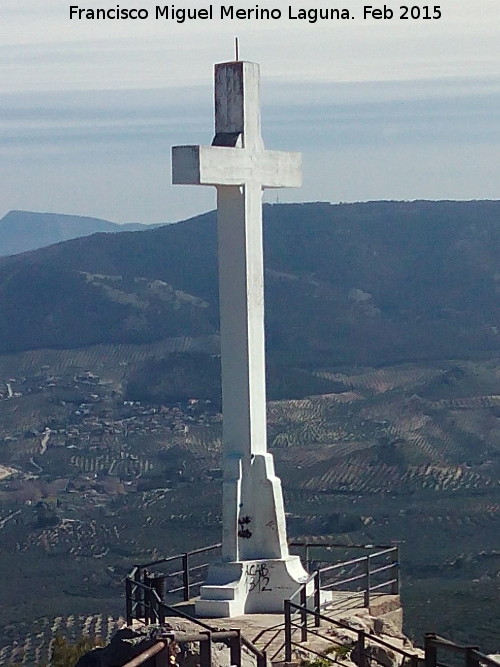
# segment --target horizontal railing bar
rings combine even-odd
[[[319,568],[319,572],[324,572],[354,564],[367,561],[367,556],[363,556],[358,558],[347,561],[345,561],[321,568]]]
[[[201,548],[188,552],[187,551],[188,556],[192,556],[197,554],[206,552],[214,550],[221,547],[223,543],[216,543],[218,544],[209,545],[211,546]]]
[[[180,555],[175,555],[170,557],[161,559],[143,564],[136,566],[136,568],[140,570],[157,565],[164,563],[171,562],[179,559],[183,557]]]
[[[124,667],[137,667],[145,662],[166,648],[169,645],[163,641],[159,641],[154,645],[125,664]]]
[[[182,586],[174,588],[165,591],[167,595],[177,593],[184,590],[186,588]],[[190,588],[194,588],[194,587],[203,585],[204,581],[200,580],[201,581],[190,581],[190,585],[189,583]]]
[[[183,574],[183,571],[177,571],[177,572],[159,575],[153,576],[149,576],[150,580],[161,579],[173,578],[182,574]],[[195,567],[189,568],[189,572],[192,572],[197,571],[203,568],[208,566],[210,564],[206,564]]]
[[[148,563],[135,565],[135,568],[143,569],[151,566],[173,561],[173,560],[180,559],[187,553],[188,557],[207,552],[214,550],[222,546],[222,543],[219,543],[205,547],[188,552],[186,552],[161,559],[156,560]]]
[[[166,634],[170,637],[177,643],[187,643],[205,641],[209,640],[209,635],[206,633],[189,633],[175,632],[170,635]],[[225,640],[238,637],[239,633],[237,630],[225,630],[221,631],[211,631],[210,636],[213,641]]]
[[[368,554],[368,558],[374,559],[372,558],[378,557],[395,551],[398,549],[395,547],[389,547],[381,551],[377,552],[373,554]]]
[[[370,569],[370,573],[371,575],[387,570],[391,568],[397,567],[397,563],[390,563],[375,569]]]
[[[178,587],[169,589],[164,592],[168,595],[172,594],[177,593],[180,591],[184,591],[185,587],[183,585]],[[198,581],[190,581],[189,585],[190,589],[204,584],[204,580],[202,579]]]
[[[436,644],[440,644],[446,646],[450,646],[456,648],[466,648],[462,646],[438,635],[435,635],[431,636],[427,635],[427,640],[432,643]]]
[[[393,584],[397,582],[397,579],[392,579],[374,586],[370,586],[370,591],[373,591],[383,587],[386,586]]]
[[[447,648],[478,651],[478,647],[469,645],[462,645],[442,637],[438,635],[431,636],[427,635],[427,639],[432,643],[443,645]]]
[[[189,569],[190,572],[193,572],[209,566],[209,563],[205,563],[203,564],[191,567]]]
[[[167,572],[166,574],[162,574],[159,576],[164,577],[165,577],[165,580],[168,577],[177,577],[181,574],[184,574],[184,570],[177,570],[174,572]]]
[[[172,571],[173,572],[162,572],[158,573],[150,572],[147,571],[147,566],[143,567],[147,576],[151,576],[151,578],[158,578],[163,577],[165,578],[178,576],[183,574],[184,573],[184,569]],[[150,563],[150,567],[152,566]]]
[[[327,600],[321,604],[321,609],[332,609],[332,612],[338,605],[342,605],[344,602],[343,598],[337,599],[333,598],[332,600]],[[356,598],[360,598],[364,596],[365,590],[361,589],[356,591],[348,591],[350,599],[354,602]]]
[[[456,653],[462,654],[467,650],[475,649],[478,647],[471,647],[459,645],[451,643],[449,644],[444,644],[443,643],[442,648],[450,651]],[[440,648],[439,646],[436,648]]]
[[[239,635],[241,636],[241,644],[247,648],[257,656],[265,659],[266,653],[262,651],[250,641],[243,635]]]
[[[317,548],[326,547],[330,547],[350,549],[390,549],[397,550],[398,547],[393,545],[365,545],[357,544],[351,545],[335,543],[302,542],[290,542],[289,545],[291,547],[319,547]]]
[[[166,592],[167,596],[169,594],[173,594],[182,590],[184,590],[184,586],[181,586],[176,588],[170,589],[167,591]],[[190,584],[191,587],[194,584]]]
[[[179,570],[163,575],[163,576],[167,577],[171,577],[178,576],[184,573],[184,570]]]
[[[494,667],[498,667],[498,661],[493,659],[479,651],[476,646],[472,646],[456,645],[452,643],[447,644],[441,644],[435,647],[439,648],[463,655],[465,657],[466,653],[468,652],[472,653],[475,658],[482,663],[485,663]],[[445,667],[450,667],[448,663],[435,663],[438,665],[442,664]]]
[[[364,573],[350,578],[334,582],[326,585],[322,585],[321,588],[327,590],[335,586],[336,586],[354,581],[361,579],[366,578],[366,573]]]

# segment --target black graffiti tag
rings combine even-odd
[[[269,569],[265,563],[254,563],[246,566],[245,572],[248,586],[248,591],[251,592],[255,590],[258,592],[269,592],[273,589],[268,585],[270,584]]]
[[[247,516],[243,516],[238,519],[239,528],[238,533],[238,537],[248,539],[252,536],[252,532],[249,530],[248,526],[251,522],[251,517]]]

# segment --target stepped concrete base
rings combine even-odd
[[[284,600],[291,597],[308,576],[298,556],[289,556],[283,559],[249,560],[214,564],[210,566],[206,583],[201,587],[200,596],[195,603],[196,616],[211,618],[231,617],[257,613],[282,613]]]

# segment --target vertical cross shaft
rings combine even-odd
[[[265,355],[261,183],[248,181],[241,186],[217,186],[219,280],[224,429],[224,455],[246,457],[266,451]],[[253,64],[237,62],[215,66],[215,143],[222,138],[226,144],[228,137],[245,148],[256,150],[263,149],[260,129],[258,69]]]
[[[182,146],[173,148],[173,183],[212,185],[217,188],[220,323],[221,339],[223,412],[223,563],[212,567],[196,608],[202,613],[210,615],[231,615],[238,610],[281,608],[284,597],[305,574],[297,557],[289,557],[281,485],[275,474],[272,456],[266,450],[266,419],[264,309],[262,219],[262,188],[300,185],[300,154],[264,150],[260,128],[259,67],[253,63],[237,61],[215,65],[215,135],[211,146]],[[246,572],[258,566],[263,579],[257,590]],[[269,586],[269,577],[264,573],[275,567],[275,588]]]
[[[250,506],[248,495],[255,495],[256,489],[245,489],[245,480],[251,478],[256,455],[265,455],[267,451],[266,411],[263,258],[262,218],[262,185],[251,172],[243,186],[217,185],[220,326],[222,370],[224,479],[223,500],[223,557],[229,561],[235,561],[244,556],[247,549],[255,550],[255,536],[252,544],[239,538],[256,530],[254,525],[241,523],[248,518],[255,524],[256,510]],[[259,69],[252,63],[235,62],[215,66],[215,145],[221,140],[226,146],[229,142],[255,153],[263,150],[260,122],[259,83]],[[284,545],[276,544],[278,555],[282,555]]]

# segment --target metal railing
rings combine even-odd
[[[373,662],[382,665],[386,664],[373,655],[371,649],[374,645],[388,649],[398,654],[403,662],[411,667],[420,667],[421,661],[417,655],[404,650],[385,641],[374,635],[367,635],[365,631],[354,628],[346,624],[328,617],[313,609],[309,609],[306,603],[297,604],[289,600],[285,600],[284,605],[285,627],[285,662],[292,662],[293,646],[303,648],[303,644],[308,641],[310,634],[331,644],[334,653],[346,649],[356,654],[355,662],[360,667],[370,667]],[[331,625],[356,634],[356,641],[351,645],[347,645],[339,639],[334,638],[329,631]],[[318,652],[308,645],[307,652],[332,662],[337,662],[337,657],[329,657],[328,649]],[[319,630],[325,623],[327,627],[325,632]],[[299,630],[299,641],[293,640]]]
[[[147,661],[154,657],[154,667],[169,667],[171,664],[169,648],[169,644],[165,641],[158,641],[157,643],[150,647],[128,662],[126,663],[124,667],[139,667]]]
[[[358,664],[363,667],[367,664],[369,653],[366,648],[365,633],[322,615],[322,607],[331,607],[335,602],[335,591],[342,602],[348,600],[350,605],[355,606],[355,598],[360,595],[362,606],[369,608],[374,595],[386,594],[399,595],[399,551],[397,546],[357,545],[346,545],[334,543],[304,542],[291,542],[290,547],[301,548],[304,561],[309,570],[314,569],[308,578],[284,604],[284,614],[285,618],[284,635],[285,661],[291,661],[292,646],[299,646],[307,641],[309,634],[320,636],[338,649],[345,645],[319,630],[323,621],[357,633],[356,650],[359,656]],[[332,550],[371,550],[366,555],[339,562],[331,563]],[[419,664],[416,656],[386,644],[381,640],[370,637],[370,642],[382,645],[398,652],[415,667]],[[327,591],[332,591],[332,597],[321,601]],[[323,656],[308,648],[311,653]],[[298,633],[299,639],[295,639]]]
[[[127,624],[134,618],[141,620],[144,616],[146,599],[149,591],[154,590],[159,600],[166,604],[167,602],[188,601],[199,592],[199,588],[203,584],[208,566],[218,555],[221,547],[220,543],[196,550],[134,566],[126,578],[126,604]]]
[[[292,542],[289,546],[303,549],[303,560],[313,571],[289,599],[284,601],[284,637],[285,661],[290,663],[294,646],[299,647],[308,641],[309,634],[319,637],[331,644],[334,652],[347,650],[356,652],[356,662],[359,667],[372,667],[374,663],[384,665],[371,650],[375,645],[398,653],[405,665],[419,667],[424,661],[417,656],[370,634],[368,638],[365,632],[324,615],[321,608],[333,604],[328,600],[322,603],[322,593],[329,591],[345,594],[360,594],[364,607],[369,607],[375,594],[399,594],[399,555],[397,546],[358,545],[312,542]],[[266,651],[258,648],[238,631],[229,631],[230,636],[224,637],[219,631],[187,613],[177,606],[171,606],[166,602],[178,599],[188,601],[203,582],[203,575],[210,563],[217,558],[221,543],[204,548],[135,566],[126,578],[126,617],[128,626],[135,620],[163,625],[167,617],[180,617],[195,623],[203,629],[191,640],[200,642],[201,667],[211,667],[211,653],[203,644],[208,641],[209,648],[219,635],[231,650],[231,664],[239,665],[241,660],[241,645],[254,653],[258,667],[266,667],[267,661]],[[498,662],[479,651],[478,647],[461,645],[428,632],[425,636],[425,667],[498,667]],[[155,655],[156,667],[166,667],[168,652],[163,640],[130,662],[126,667],[136,667]],[[320,628],[325,624],[348,630],[356,636],[355,642],[348,646]],[[370,552],[363,556],[331,563],[332,551],[343,550],[357,549]],[[307,651],[320,657],[329,659],[328,650],[319,653],[308,646]],[[453,654],[452,662],[443,662],[441,653]]]
[[[159,641],[125,664],[124,667],[138,667],[154,657],[155,661],[155,667],[169,667],[176,662],[176,645],[197,642],[199,645],[200,667],[212,667],[212,642],[225,643],[230,652],[229,665],[241,667],[242,648],[246,648],[255,658],[256,667],[267,667],[267,654],[259,649],[242,635],[240,629],[226,631],[208,630],[196,633],[167,632],[159,637]]]
[[[178,607],[171,606],[165,603],[160,597],[157,591],[145,584],[130,577],[126,577],[126,619],[127,625],[132,625],[133,620],[138,620],[146,625],[151,624],[164,625],[166,617],[180,617],[193,622],[207,630],[211,631],[214,629],[202,621],[186,613]],[[133,572],[138,568],[134,568]]]
[[[399,569],[399,548],[395,545],[346,545],[334,543],[304,542],[291,542],[290,547],[300,547],[303,552],[303,559],[308,571],[319,572],[319,576],[315,580],[314,588],[315,594],[319,599],[319,589],[326,591],[335,591],[347,593],[357,593],[362,595],[362,602],[364,607],[369,607],[374,594],[385,594],[398,595],[400,586]],[[372,551],[359,557],[330,564],[334,550],[354,550],[362,551]]]
[[[369,607],[374,594],[399,594],[399,558],[397,546],[355,545],[344,545],[335,543],[301,542],[291,542],[289,547],[302,549],[304,562],[308,568],[314,570],[307,582],[298,589],[292,600],[297,602],[311,594],[313,599],[312,605],[316,611],[320,611],[321,591],[336,591],[353,596],[350,600],[354,605],[356,593],[362,597],[362,606]],[[208,566],[220,555],[221,543],[135,566],[126,578],[126,617],[129,624],[135,619],[144,621],[157,620],[161,616],[163,607],[168,608],[169,615],[173,615],[171,605],[180,600],[186,602],[196,595],[204,581]],[[360,557],[332,563],[332,555],[353,549],[371,552]]]
[[[493,667],[498,667],[498,661],[480,652],[478,646],[470,646],[458,644],[454,642],[441,637],[433,633],[426,633],[424,641],[425,655],[425,667],[454,667],[457,663],[457,659],[462,666],[467,667],[480,667],[484,666]],[[443,653],[448,661],[451,656],[453,662],[443,662]]]

